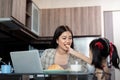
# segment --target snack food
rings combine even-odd
[[[56,64],[52,64],[54,65],[50,65],[48,68],[48,70],[64,70],[62,67]]]

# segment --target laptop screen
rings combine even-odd
[[[40,59],[39,52],[38,50],[30,50],[28,51],[20,51],[10,52],[11,60],[12,60],[13,68],[15,73],[42,73],[43,71],[43,70]]]

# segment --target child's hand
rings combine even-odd
[[[67,53],[70,54],[71,54],[73,50],[70,46],[71,45],[66,45],[67,49]]]

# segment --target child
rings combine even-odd
[[[115,46],[115,45],[110,42],[108,42],[110,41],[104,38],[100,38],[98,39],[93,40],[90,44],[90,52],[92,53],[90,53],[92,61],[92,63],[91,64],[95,66],[96,70],[95,73],[98,79],[99,80],[108,80],[109,78],[109,72],[110,74],[108,67],[108,62],[107,64],[108,61],[107,59],[109,55],[110,57],[110,63],[112,67],[112,64],[115,68],[120,69],[119,66],[120,61],[119,58],[116,47]]]
[[[96,70],[95,68],[95,76],[94,80],[110,80],[110,71],[108,67],[108,58],[110,55],[110,62],[111,66],[113,65],[114,67],[120,70],[120,69],[119,65],[120,61],[117,51],[117,50],[115,46],[115,45],[110,42],[105,38],[97,38],[99,39],[95,39],[92,41],[91,42],[89,46],[90,48],[90,53],[89,51],[90,57],[91,58],[86,57],[86,56],[75,51],[71,48],[69,46],[69,53],[82,59],[88,63],[95,66]]]

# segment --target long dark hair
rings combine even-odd
[[[118,54],[117,49],[114,44],[110,43],[108,39],[104,38],[100,38],[96,39],[92,41],[91,42],[89,46],[91,51],[93,55],[92,64],[97,68],[103,69],[102,62],[103,57],[104,59],[108,59],[107,58],[109,55],[110,57],[111,66],[112,64],[115,68],[120,69],[119,66],[120,60]]]
[[[66,25],[61,25],[57,27],[54,33],[53,39],[51,43],[52,48],[57,48],[58,44],[57,45],[56,41],[63,32],[68,31],[71,33],[72,37],[72,42],[71,46],[73,49],[73,34],[70,28]]]

